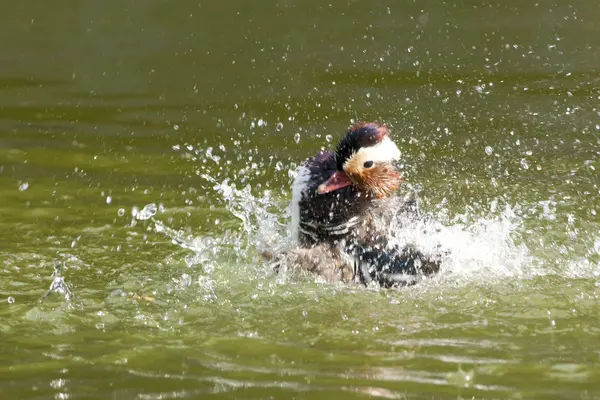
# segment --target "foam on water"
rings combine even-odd
[[[444,223],[440,222],[447,219],[446,210],[433,214],[427,215],[416,221],[396,221],[389,227],[389,234],[395,244],[402,246],[410,242],[427,254],[444,254],[442,265],[442,274],[451,274],[456,277],[466,277],[470,275],[475,275],[491,277],[517,277],[531,273],[531,264],[532,258],[525,244],[516,244],[513,235],[519,224],[519,218],[507,207],[496,216],[473,218],[471,210],[467,210],[464,214],[454,216],[450,221]]]

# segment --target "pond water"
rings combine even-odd
[[[600,177],[600,4],[592,1],[384,1],[324,3],[317,1],[167,1],[59,2],[13,2],[4,6],[0,18],[3,49],[0,71],[0,393],[4,399],[168,399],[172,398],[315,399],[600,398]],[[441,224],[435,238],[421,236],[417,227],[402,233],[413,241],[437,240],[452,251],[440,275],[409,288],[395,290],[326,284],[313,279],[277,278],[260,258],[260,248],[284,246],[288,239],[290,186],[297,164],[321,149],[332,147],[355,119],[387,122],[403,154],[402,169],[409,186],[420,189],[424,211]]]

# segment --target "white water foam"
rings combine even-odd
[[[448,219],[448,211],[444,209],[435,214],[429,214],[418,220],[406,221],[394,221],[389,228],[389,235],[392,239],[392,243],[402,247],[410,243],[426,254],[437,255],[442,253],[442,274],[451,274],[456,277],[465,278],[471,275],[477,275],[481,277],[522,277],[533,273],[532,266],[533,258],[525,245],[515,243],[514,236],[520,225],[520,220],[509,206],[495,216],[482,217],[473,215],[471,210]]]

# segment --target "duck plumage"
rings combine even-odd
[[[376,123],[359,123],[351,126],[334,151],[323,151],[305,161],[299,168],[292,189],[292,219],[291,230],[296,246],[279,256],[276,265],[278,271],[283,266],[293,270],[300,269],[320,276],[328,281],[359,281],[363,283],[374,281],[385,287],[412,284],[418,275],[431,275],[439,270],[439,259],[431,256],[427,257],[411,245],[399,246],[389,241],[389,229],[398,218],[419,218],[418,200],[413,192],[401,197],[397,194],[403,180],[396,166],[401,154],[391,137],[387,126]]]

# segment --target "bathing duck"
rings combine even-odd
[[[358,282],[365,284],[375,282],[384,287],[409,285],[415,283],[418,277],[438,272],[440,265],[439,258],[425,255],[410,244],[400,245],[390,243],[389,233],[393,220],[419,218],[418,202],[415,194],[400,196],[399,191],[403,179],[395,164],[402,154],[394,142],[386,124],[373,123],[358,123],[350,127],[334,151],[323,151],[308,159],[299,168],[292,189],[291,209],[292,213],[291,232],[296,246],[279,256],[275,265],[276,270],[281,272],[282,267],[293,270],[304,270],[320,276],[327,281]]]

